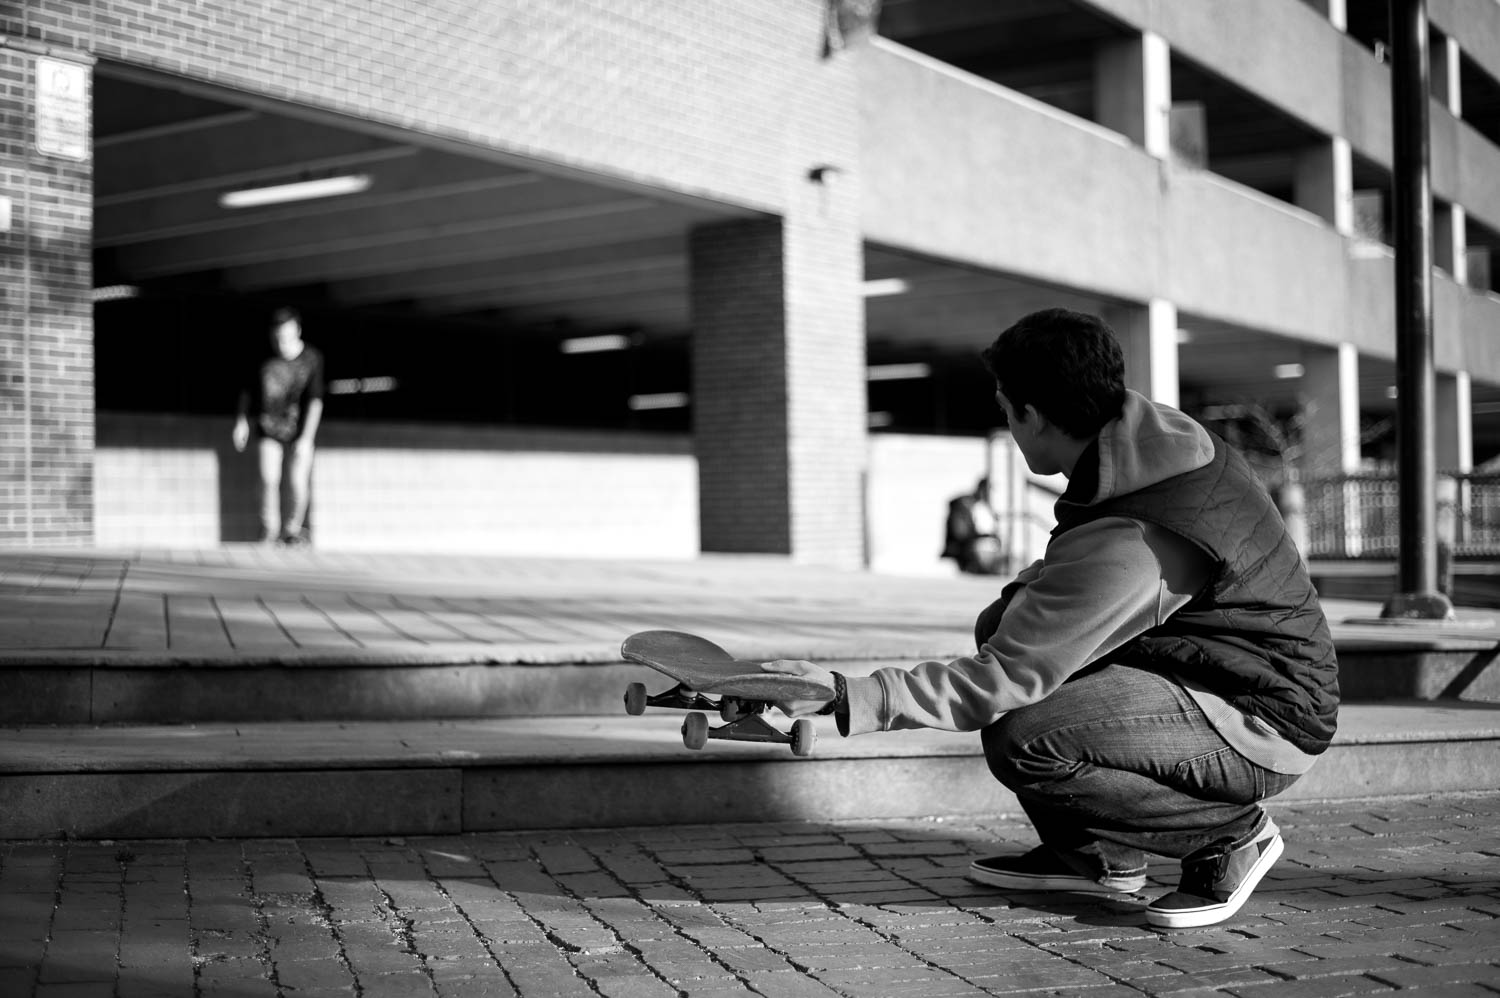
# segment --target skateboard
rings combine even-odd
[[[688,749],[702,749],[709,739],[736,740],[789,745],[796,756],[811,756],[816,734],[811,719],[797,719],[788,734],[768,722],[763,716],[776,702],[794,699],[832,699],[836,693],[832,687],[806,678],[762,671],[758,661],[739,660],[713,642],[692,634],[663,630],[651,630],[632,634],[622,643],[621,654],[625,660],[649,666],[677,681],[678,685],[661,694],[649,695],[643,683],[629,683],[624,698],[626,712],[638,716],[649,706],[689,710],[682,727],[683,742]],[[718,713],[725,724],[712,728],[704,711]]]

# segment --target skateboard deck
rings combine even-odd
[[[737,659],[716,643],[696,635],[666,630],[650,630],[631,635],[621,644],[621,658],[651,667],[677,681],[678,686],[658,695],[648,695],[643,684],[633,683],[626,689],[625,702],[627,713],[640,714],[649,706],[690,710],[683,726],[684,743],[690,748],[702,748],[708,738],[789,744],[796,755],[811,755],[815,732],[811,720],[798,719],[789,735],[767,722],[763,716],[775,702],[798,699],[825,700],[834,698],[833,687],[802,677],[763,672],[758,661]],[[711,728],[703,711],[717,712],[727,724]]]

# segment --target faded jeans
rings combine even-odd
[[[1173,858],[1208,858],[1252,842],[1268,820],[1258,802],[1285,790],[1297,779],[1256,766],[1228,745],[1185,689],[1162,674],[1109,663],[1080,672],[1042,701],[1009,712],[982,732],[984,751],[993,775],[1016,794],[1044,845],[1096,857],[1108,874],[1127,876],[1145,871],[1145,852]]]

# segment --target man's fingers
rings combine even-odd
[[[815,668],[812,663],[796,660],[776,660],[761,663],[762,671],[793,675],[805,675]]]

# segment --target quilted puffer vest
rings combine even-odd
[[[1214,561],[1213,577],[1185,607],[1162,624],[1131,641],[1111,655],[1111,660],[1189,677],[1230,702],[1242,712],[1263,720],[1289,742],[1312,755],[1325,751],[1335,731],[1339,698],[1336,657],[1328,625],[1305,567],[1271,498],[1240,455],[1219,438],[1213,435],[1214,457],[1207,466],[1090,506],[1070,502],[1067,495],[1057,503],[1058,534],[1095,519],[1121,516],[1156,524],[1192,542]]]

